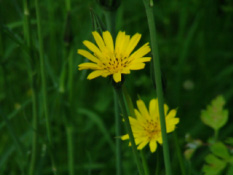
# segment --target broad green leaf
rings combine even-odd
[[[209,126],[215,130],[218,130],[225,125],[228,119],[228,110],[223,110],[223,106],[225,105],[225,101],[223,97],[222,96],[218,96],[218,97],[214,99],[211,103],[211,105],[208,105],[206,110],[202,110],[201,115],[201,119],[203,123]]]
[[[229,159],[230,157],[227,147],[221,142],[218,142],[216,143],[210,147],[211,150],[213,154],[223,159]]]
[[[209,174],[207,175],[217,175],[219,173],[226,167],[227,163],[222,160],[218,159],[217,157],[212,154],[208,154],[210,155],[207,155],[205,159],[207,164],[208,165],[204,165],[202,170],[205,174],[205,175]]]

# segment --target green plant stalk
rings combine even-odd
[[[51,159],[52,165],[52,170],[55,175],[57,170],[56,168],[53,155],[51,152],[53,149],[53,144],[51,136],[51,131],[49,118],[48,114],[47,95],[46,75],[45,72],[44,55],[43,44],[43,40],[41,28],[41,23],[39,7],[38,0],[35,0],[36,18],[37,24],[37,28],[39,44],[39,49],[40,67],[40,71],[42,82],[42,96],[44,115],[45,117],[46,129],[48,140],[50,153],[49,154]]]
[[[127,110],[128,108],[127,103],[125,101],[124,96],[122,91],[122,87],[116,87],[115,90],[119,100],[120,106],[121,107],[126,127],[127,132],[129,135],[129,137],[131,144],[132,149],[134,156],[138,169],[140,175],[144,175],[142,166],[137,149],[134,138],[130,124],[128,116],[129,116],[128,114],[128,110]]]
[[[115,124],[115,130],[116,136],[119,137],[121,134],[121,118],[119,113],[118,98],[116,93],[114,90],[114,108]],[[122,173],[122,163],[121,158],[122,160],[121,151],[121,140],[118,138],[117,137],[116,142],[116,175],[121,175]]]
[[[35,174],[35,169],[37,157],[38,143],[38,139],[37,135],[38,129],[38,125],[37,106],[37,102],[34,81],[33,69],[33,65],[31,63],[29,70],[30,81],[31,85],[32,93],[32,109],[33,127],[33,132],[32,149],[30,165],[29,170],[29,175],[31,175]],[[28,6],[28,0],[23,0],[24,12],[24,34],[24,38],[26,41],[27,45],[29,49],[29,59],[31,59],[33,58],[33,54],[31,40],[30,20],[30,12]],[[32,60],[30,60],[28,61],[32,63]]]
[[[181,173],[182,175],[186,175],[186,172],[182,156],[182,154],[178,140],[177,134],[176,131],[174,131],[173,136],[175,144],[176,152],[178,159],[181,171]]]
[[[48,114],[47,97],[47,91],[46,78],[45,71],[44,56],[43,43],[43,39],[41,29],[41,23],[39,7],[38,0],[35,0],[36,13],[37,27],[39,43],[39,48],[40,66],[40,70],[42,82],[42,90],[43,102],[44,114],[46,122],[46,128],[48,140],[50,145],[52,145],[51,132],[49,118]]]
[[[121,116],[119,115],[119,111],[118,98],[116,93],[114,90],[114,107],[115,125],[115,132],[117,137],[121,136]],[[107,28],[110,32],[114,39],[115,37],[115,23],[116,11],[106,11],[105,9],[104,13],[106,18]],[[121,151],[121,141],[120,139],[116,139],[116,175],[121,175],[122,173],[122,163],[121,158],[122,160]]]
[[[66,129],[67,133],[67,137],[68,151],[68,161],[69,171],[69,175],[74,175],[74,158],[73,156],[74,154],[72,134],[72,129],[71,127],[67,127]]]
[[[147,16],[149,29],[151,39],[151,43],[153,59],[153,65],[155,77],[155,80],[157,88],[156,88],[159,106],[159,111],[161,127],[163,144],[163,150],[164,158],[166,173],[167,175],[171,175],[172,174],[170,161],[170,157],[168,144],[168,140],[166,130],[165,118],[164,111],[164,103],[162,86],[161,75],[160,65],[159,58],[158,48],[157,41],[155,24],[153,10],[152,6],[150,6],[150,1],[148,0],[143,0]]]
[[[149,175],[150,174],[149,171],[147,163],[145,156],[145,154],[143,150],[141,150],[140,153],[142,161],[144,172],[145,175]]]

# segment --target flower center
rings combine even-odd
[[[108,55],[107,59],[103,63],[103,68],[111,73],[116,73],[123,69],[123,68],[127,67],[129,62],[128,63],[127,57],[124,57],[124,56],[113,53],[109,54],[106,55]]]
[[[160,128],[158,122],[151,120],[146,120],[146,127],[145,125],[144,129],[147,133],[149,138],[151,139],[160,133]]]

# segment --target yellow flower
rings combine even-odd
[[[149,107],[149,112],[147,109],[143,101],[142,100],[138,100],[137,102],[137,106],[139,110],[135,109],[134,110],[136,117],[136,118],[131,117],[129,116],[130,123],[134,137],[136,145],[138,145],[137,149],[139,150],[143,149],[149,142],[150,152],[155,152],[157,148],[157,142],[161,144],[162,144],[162,136],[160,122],[158,107],[158,100],[153,98],[150,102]],[[169,133],[175,130],[175,126],[179,123],[179,118],[175,118],[177,110],[173,109],[168,113],[168,107],[165,103],[164,108],[164,109],[166,120],[166,127],[167,133]],[[127,134],[121,137],[122,140],[126,140],[129,139],[129,135]]]
[[[121,74],[129,74],[131,70],[137,70],[145,68],[145,62],[151,61],[151,57],[143,57],[150,52],[150,48],[148,45],[149,43],[144,44],[142,47],[132,53],[139,41],[141,37],[141,35],[137,33],[130,38],[130,36],[125,34],[125,32],[120,31],[116,38],[115,47],[113,41],[111,34],[107,31],[103,32],[103,38],[97,31],[92,32],[97,45],[96,45],[89,41],[85,40],[83,43],[93,54],[87,51],[82,49],[78,49],[78,54],[82,55],[92,62],[83,63],[78,66],[79,70],[90,69],[95,70],[88,75],[87,79],[93,79],[99,76],[106,77],[112,75],[115,82],[121,82]]]

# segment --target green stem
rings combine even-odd
[[[50,153],[49,153],[51,160],[52,166],[52,170],[54,174],[57,174],[57,170],[55,165],[54,158],[52,153],[53,149],[53,145],[51,135],[50,123],[48,114],[47,95],[46,75],[45,72],[44,55],[43,44],[43,40],[41,28],[41,23],[39,7],[38,0],[35,0],[36,17],[37,23],[37,28],[39,44],[39,48],[40,66],[40,71],[42,83],[42,97],[43,107],[45,119],[46,125],[46,129],[48,140]]]
[[[128,109],[127,103],[125,101],[124,96],[122,91],[122,87],[118,87],[116,88],[115,89],[116,93],[118,97],[120,105],[123,115],[126,127],[127,133],[129,134],[129,138],[131,143],[132,149],[134,156],[138,169],[140,175],[144,175],[142,166],[139,156],[136,146],[134,138],[130,124],[128,116],[129,116],[128,113],[127,109]]]
[[[141,150],[140,153],[142,161],[144,172],[145,175],[149,175],[150,174],[149,171],[147,163],[145,156],[145,154],[143,150]]]
[[[45,71],[44,56],[43,43],[43,39],[41,29],[41,23],[39,7],[38,0],[35,0],[36,13],[37,21],[38,34],[39,44],[39,48],[40,66],[40,70],[42,82],[42,88],[43,104],[44,112],[46,123],[46,127],[48,140],[50,144],[52,143],[51,134],[50,124],[49,119],[48,113],[47,100],[47,89],[46,80]]]
[[[29,69],[30,80],[32,92],[32,109],[33,127],[33,132],[32,147],[32,151],[30,164],[29,171],[29,175],[31,175],[35,174],[35,169],[37,157],[38,143],[38,138],[37,134],[38,128],[38,124],[37,107],[37,103],[36,94],[34,77],[33,70],[33,63],[32,59],[33,57],[33,53],[31,41],[30,19],[30,12],[28,6],[28,0],[23,0],[24,12],[24,37],[26,41],[27,45],[30,50],[29,51],[29,62],[31,62]]]
[[[186,175],[186,172],[184,162],[182,155],[182,154],[178,140],[177,134],[175,130],[173,134],[175,144],[176,152],[176,153],[178,157],[179,165],[180,165],[181,173],[182,175]]]
[[[73,154],[74,156],[73,148],[73,144],[72,133],[72,129],[71,127],[67,127],[66,132],[67,130],[67,136],[68,152],[68,159],[69,171],[69,175],[74,175],[74,159]]]
[[[118,99],[116,92],[114,90],[114,107],[115,125],[115,129],[116,135],[118,138],[121,134],[121,118],[119,114],[119,110]],[[116,11],[105,11],[104,10],[106,19],[107,27],[107,28],[110,32],[114,39],[115,35],[115,23]],[[121,141],[120,139],[116,139],[116,175],[121,175],[122,173],[122,163],[121,158],[122,160],[121,153]]]
[[[116,93],[114,90],[114,109],[115,115],[114,113],[115,117],[115,129],[116,135],[118,138],[121,134],[121,118],[119,113],[118,98]],[[122,173],[122,165],[121,158],[122,160],[121,155],[121,140],[117,138],[116,141],[116,173],[117,175],[121,175]]]
[[[162,87],[161,74],[159,57],[157,41],[155,24],[153,10],[152,6],[148,3],[150,3],[149,0],[143,0],[144,3],[147,16],[149,29],[150,33],[151,41],[152,52],[153,58],[153,65],[155,77],[157,95],[158,99],[159,107],[159,111],[161,127],[163,144],[163,150],[165,165],[166,173],[167,175],[171,175],[172,174],[170,161],[170,157],[168,144],[168,140],[166,130],[165,118],[164,111],[164,106],[163,91]]]

